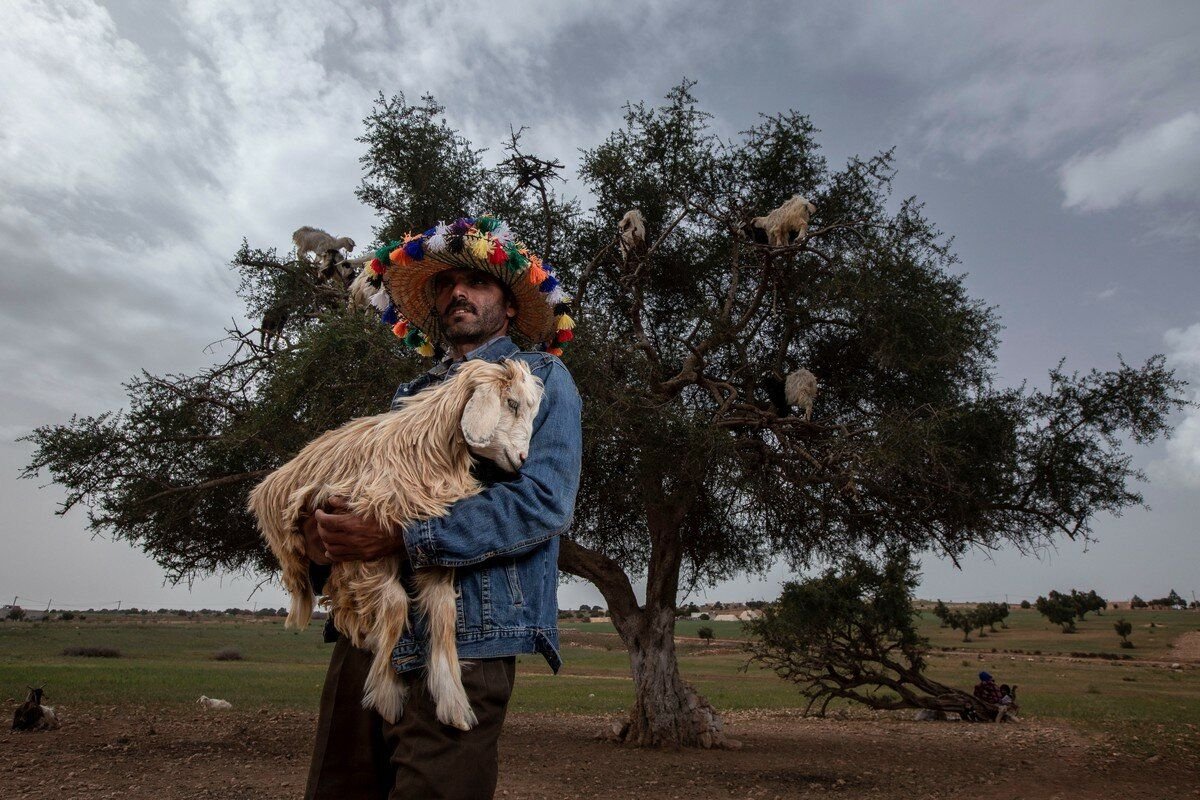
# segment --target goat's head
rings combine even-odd
[[[506,360],[495,364],[484,362],[470,362],[463,366],[459,379],[469,380],[473,387],[462,414],[460,427],[468,448],[474,455],[491,460],[507,472],[517,472],[527,457],[532,433],[533,422],[540,406],[544,391],[541,380],[532,374],[527,364],[517,360]]]

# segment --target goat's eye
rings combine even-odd
[[[507,402],[508,407],[515,413],[519,412],[519,405],[516,400],[510,399]]]

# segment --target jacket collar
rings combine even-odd
[[[465,360],[479,359],[494,363],[513,356],[520,352],[519,347],[507,336],[500,336],[469,353]],[[449,357],[444,359],[427,373],[434,377],[440,378],[455,370],[464,361],[455,361]]]

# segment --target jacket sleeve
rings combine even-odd
[[[528,457],[520,472],[510,480],[495,483],[478,494],[453,504],[446,516],[413,522],[403,529],[403,538],[413,567],[436,566],[457,567],[471,565],[499,556],[520,556],[567,530],[572,520],[579,483],[581,460],[581,401],[570,373],[554,358],[542,378],[545,388],[544,398],[534,423]]]

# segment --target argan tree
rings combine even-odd
[[[763,618],[747,624],[752,637],[745,645],[753,662],[796,684],[809,701],[805,711],[822,715],[833,700],[846,700],[878,709],[920,708],[947,713],[974,714],[974,718],[994,718],[995,710],[965,691],[935,681],[926,675],[928,642],[916,633],[911,597],[918,576],[907,557],[899,556],[876,562],[852,556],[839,568],[830,568],[817,576],[785,584],[778,600],[766,608]],[[956,610],[948,616],[964,616]]]
[[[1048,596],[1039,596],[1035,604],[1035,609],[1052,624],[1061,625],[1064,633],[1074,633],[1076,629],[1075,622],[1077,611],[1076,605],[1070,596],[1051,590]]]
[[[579,178],[589,195],[584,206],[559,196],[560,163],[526,153],[515,130],[492,164],[442,120],[437,102],[381,98],[365,122],[361,199],[378,212],[380,240],[445,219],[488,211],[505,219],[576,288],[577,328],[566,358],[584,398],[584,469],[574,525],[561,549],[560,568],[598,586],[629,655],[636,693],[626,741],[646,746],[720,743],[719,728],[692,711],[701,701],[679,674],[674,643],[676,607],[692,590],[781,559],[796,566],[904,545],[955,559],[972,547],[1035,546],[1057,536],[1088,537],[1094,516],[1141,503],[1126,446],[1151,442],[1167,431],[1166,417],[1182,403],[1180,386],[1159,358],[1105,372],[1052,371],[1043,389],[997,387],[992,379],[999,322],[991,308],[967,294],[948,241],[913,199],[893,199],[894,159],[887,151],[831,168],[820,154],[813,123],[795,111],[762,117],[733,138],[718,137],[685,81],[660,106],[628,105],[620,128],[582,155]],[[384,407],[394,385],[423,366],[380,325],[343,310],[338,288],[320,284],[306,265],[247,246],[235,258],[250,319],[282,304],[292,312],[277,350],[258,348],[252,331],[231,330],[229,360],[193,376],[140,376],[129,384],[129,410],[39,428],[28,475],[47,470],[68,492],[64,510],[84,502],[93,526],[141,547],[180,578],[217,569],[271,568],[243,506],[251,485],[321,430]],[[742,225],[799,192],[817,206],[807,237],[778,248],[757,244],[742,234]],[[796,413],[779,388],[787,373],[802,366],[816,375],[821,389],[811,421]],[[631,207],[647,221],[646,242],[623,256],[616,239],[616,222]]]
[[[1128,637],[1132,632],[1132,624],[1122,618],[1113,624],[1114,629],[1121,638],[1121,647],[1126,649],[1135,647]]]

